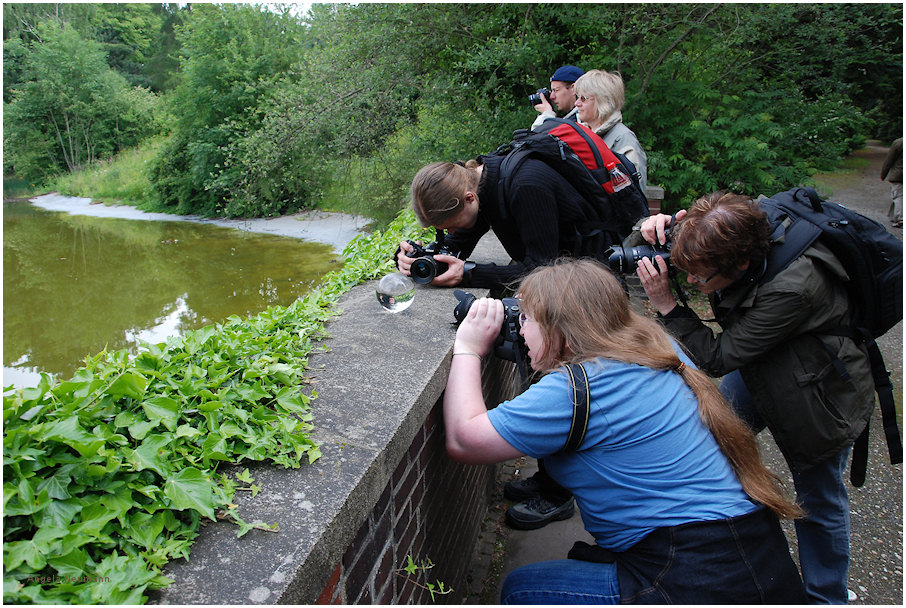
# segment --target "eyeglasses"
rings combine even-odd
[[[519,316],[520,327],[524,325],[528,322],[533,320],[532,319],[526,316],[525,312],[521,312]]]
[[[592,97],[581,95],[577,95],[576,99],[580,102],[585,103],[589,101],[594,101],[594,98]]]
[[[556,93],[557,93],[562,90],[571,88],[575,85],[572,84],[570,84],[564,87],[562,87],[550,88],[551,92]]]
[[[701,284],[705,284],[712,280],[722,272],[719,270],[704,279],[693,273],[687,272],[688,277],[695,279],[695,281]]]

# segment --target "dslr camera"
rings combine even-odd
[[[520,310],[519,301],[515,298],[501,298],[504,308],[504,318],[501,329],[494,346],[494,354],[499,358],[514,362],[520,365],[527,359],[528,349],[520,333]],[[472,305],[476,301],[476,297],[471,293],[457,289],[452,292],[458,301],[453,311],[456,326],[463,321]]]
[[[527,96],[532,106],[538,105],[542,100],[542,96],[550,105],[551,101],[550,95],[551,91],[547,88],[540,88],[534,93]]]
[[[406,255],[411,258],[416,258],[411,265],[410,274],[413,281],[418,284],[429,284],[437,276],[442,274],[448,270],[449,264],[433,259],[435,255],[446,255],[458,257],[457,253],[446,247],[444,243],[444,233],[441,229],[436,231],[436,241],[423,247],[417,243],[411,240],[406,241],[414,250]]]
[[[664,245],[658,243],[653,245],[647,244],[634,247],[613,246],[604,253],[605,261],[611,270],[620,274],[626,274],[635,272],[638,262],[643,258],[649,258],[653,263],[656,256],[660,255],[669,266],[669,261],[672,244],[670,230],[666,230],[666,241]]]

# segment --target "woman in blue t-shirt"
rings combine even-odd
[[[534,370],[547,374],[521,395],[488,411],[481,390],[481,360],[491,349],[503,323],[502,302],[486,298],[475,301],[457,333],[444,404],[447,451],[453,459],[469,463],[491,463],[526,455],[544,459],[551,477],[574,493],[585,525],[596,544],[576,543],[568,559],[529,565],[512,572],[503,585],[501,603],[805,603],[806,596],[777,518],[797,517],[801,511],[781,494],[776,478],[762,465],[754,437],[732,411],[708,376],[697,370],[658,323],[633,311],[621,286],[609,270],[594,260],[561,260],[531,272],[519,286],[521,335],[525,341]],[[584,438],[575,451],[563,451],[572,426],[574,393],[566,372],[567,364],[582,364],[588,377],[590,415]]]

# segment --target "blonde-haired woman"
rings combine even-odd
[[[628,157],[641,175],[641,186],[643,193],[647,184],[647,157],[634,132],[623,123],[621,111],[625,102],[625,87],[620,74],[599,70],[590,70],[577,80],[574,87],[577,97],[575,105],[579,121],[600,135],[610,149]]]
[[[638,603],[733,604],[770,603],[799,604],[807,599],[778,518],[798,517],[799,509],[779,492],[776,479],[762,464],[754,437],[703,372],[698,371],[658,323],[633,311],[617,279],[596,260],[562,260],[535,270],[520,284],[521,334],[528,346],[532,367],[546,375],[519,396],[488,411],[481,392],[481,358],[487,355],[499,334],[503,318],[502,302],[485,298],[475,302],[457,332],[444,404],[447,451],[453,459],[469,463],[494,463],[526,454],[545,459],[549,474],[574,493],[587,531],[595,538],[595,546],[577,542],[569,559],[531,564],[513,571],[504,582],[501,600],[504,604]],[[563,451],[577,410],[566,365],[581,363],[588,377],[589,415],[584,439],[571,451]]]

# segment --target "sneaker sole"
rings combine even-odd
[[[552,522],[564,520],[571,518],[575,512],[575,506],[569,509],[564,511],[549,518],[541,520],[523,521],[514,518],[508,509],[505,517],[507,524],[514,529],[525,530],[533,530],[541,528]]]

